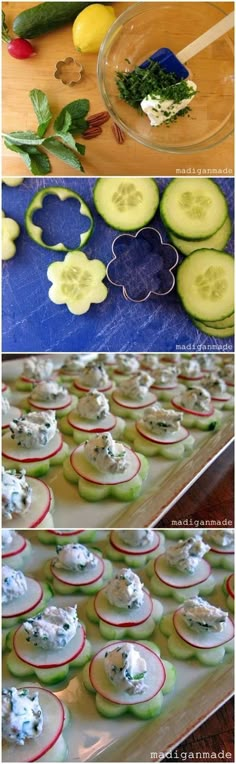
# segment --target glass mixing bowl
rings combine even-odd
[[[100,49],[98,60],[98,80],[103,99],[111,116],[116,123],[133,138],[146,146],[161,152],[190,153],[212,147],[223,141],[233,130],[233,114],[234,92],[233,74],[234,70],[234,48],[229,35],[225,35],[189,61],[189,76],[197,84],[198,93],[191,103],[191,112],[168,126],[164,124],[158,127],[151,127],[147,117],[120,99],[115,80],[116,71],[129,71],[149,58],[152,53],[162,47],[167,47],[177,53],[226,15],[220,8],[209,2],[144,2],[135,4],[118,17],[110,29]]]

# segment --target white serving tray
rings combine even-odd
[[[173,693],[165,697],[163,710],[159,718],[146,722],[140,721],[130,716],[125,716],[117,720],[107,720],[96,712],[94,696],[89,694],[84,688],[81,677],[81,671],[71,673],[69,682],[60,685],[60,689],[51,688],[68,706],[71,716],[71,722],[64,734],[68,747],[68,762],[149,762],[154,760],[161,761],[160,755],[171,751],[229,699],[233,692],[233,674],[232,659],[228,655],[219,666],[210,668],[201,666],[196,660],[177,661],[168,654],[167,641],[157,628],[151,638],[160,646],[162,658],[171,660],[177,670],[177,683]],[[33,552],[30,560],[25,568],[26,573],[38,578],[43,578],[43,568],[46,561],[54,556],[54,547],[41,545],[37,539],[37,530],[23,533],[33,543]],[[54,604],[66,605],[78,603],[79,615],[86,624],[88,638],[91,640],[94,652],[104,645],[104,640],[100,637],[98,628],[87,620],[85,613],[86,596],[58,596],[54,597]],[[227,571],[213,570],[217,583],[217,592],[209,598],[213,603],[226,609],[226,602],[221,591],[221,585]],[[28,683],[14,678],[8,673],[5,656],[3,662],[3,686],[21,686]],[[98,531],[94,545],[104,551],[106,532]],[[165,613],[177,607],[177,603],[171,599],[166,601],[162,598]],[[142,568],[138,573],[148,587],[148,580]],[[115,564],[114,570],[122,566]]]

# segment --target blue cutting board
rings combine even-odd
[[[221,339],[207,336],[196,329],[182,308],[175,289],[171,294],[161,298],[154,298],[140,304],[129,303],[124,299],[120,288],[110,285],[107,300],[99,305],[93,305],[88,313],[80,317],[71,315],[66,307],[53,304],[48,297],[49,282],[46,274],[48,265],[55,260],[62,260],[65,256],[40,247],[30,240],[24,228],[24,213],[34,193],[40,188],[52,185],[68,186],[81,194],[89,205],[95,220],[95,230],[84,250],[90,259],[97,257],[107,264],[111,258],[112,242],[118,232],[108,227],[95,211],[92,192],[95,178],[69,178],[25,179],[23,185],[13,189],[3,184],[2,206],[6,215],[15,218],[21,226],[21,233],[17,243],[17,254],[12,260],[3,262],[3,320],[2,327],[3,341],[2,348],[4,352],[24,352],[55,351],[59,352],[88,351],[218,351],[232,352],[233,348],[233,338]],[[45,226],[51,228],[51,236],[56,235],[58,241],[66,238],[71,248],[74,239],[74,207],[68,203],[58,203],[60,208],[53,207],[53,197],[47,197],[43,211]],[[227,198],[232,220],[234,207],[233,190],[233,179],[216,179]],[[163,240],[168,241],[158,212],[152,222],[162,233]],[[159,188],[162,192],[171,178],[157,179]],[[226,248],[233,253],[233,235]]]

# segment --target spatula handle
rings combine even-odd
[[[209,46],[210,44],[218,39],[227,32],[234,26],[234,12],[231,12],[207,31],[183,49],[178,53],[176,55],[179,60],[184,63]]]

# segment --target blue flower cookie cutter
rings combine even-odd
[[[127,233],[119,234],[112,242],[112,258],[108,263],[106,271],[109,282],[115,286],[120,287],[126,300],[137,303],[145,302],[151,297],[168,295],[173,289],[175,284],[175,277],[172,270],[178,265],[179,256],[177,251],[173,245],[163,242],[162,235],[157,229],[150,227],[144,227],[135,234]]]

